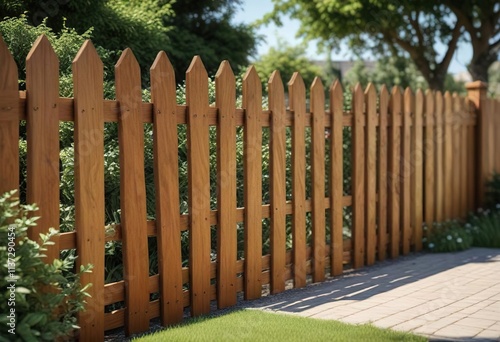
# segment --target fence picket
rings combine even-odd
[[[390,254],[391,258],[396,258],[399,256],[400,236],[400,209],[399,205],[400,201],[400,180],[401,131],[400,123],[401,115],[401,92],[399,87],[393,87],[390,102],[390,127],[388,135],[388,187],[389,191],[388,202],[388,224],[390,232]]]
[[[457,94],[458,93],[453,93],[452,102],[453,100],[453,113],[452,136],[453,146],[452,144],[453,156],[453,184],[452,188],[453,190],[451,194],[453,199],[453,209],[452,213],[454,218],[458,218],[460,216],[461,196],[461,187],[460,183],[462,170],[461,169],[461,151],[460,153],[461,145],[461,138],[460,134],[461,128],[461,116],[460,99]]]
[[[413,230],[413,242],[415,245],[415,250],[418,251],[422,250],[422,246],[423,230],[422,226],[423,220],[423,168],[424,164],[423,159],[423,128],[422,124],[424,104],[424,95],[421,89],[418,89],[415,96],[415,109],[413,117],[412,138],[412,151],[411,155],[412,159],[412,175],[411,198],[411,219]]]
[[[414,105],[414,97],[410,88],[406,88],[404,93],[402,125],[401,172],[401,198],[402,202],[401,207],[402,253],[406,256],[410,251],[411,238],[415,234],[412,233],[411,220],[411,176],[412,172],[411,153],[411,123],[415,108]]]
[[[83,45],[73,61],[74,102],[75,120],[74,130],[75,166],[75,220],[78,256],[77,260],[78,268],[89,263],[93,265],[92,272],[81,274],[81,285],[92,284],[87,291],[91,297],[86,299],[86,310],[79,314],[79,339],[84,340],[102,340],[104,336],[104,296],[103,292],[105,275],[105,260],[104,256],[105,242],[104,229],[92,229],[96,227],[104,227],[105,223],[104,200],[104,139],[103,97],[103,65],[92,43],[88,39]]]
[[[305,174],[306,170],[305,149],[305,117],[306,109],[305,86],[302,78],[298,72],[294,72],[289,84],[290,109],[293,113],[292,130],[292,209],[293,213],[292,220],[292,229],[294,284],[294,288],[300,288],[306,286],[306,240],[305,217],[305,209],[304,205],[305,197]]]
[[[330,276],[342,274],[343,270],[343,174],[343,90],[340,82],[337,79],[330,88],[330,113],[332,125],[331,130],[330,161],[330,187],[329,191],[331,200],[330,205]]]
[[[153,141],[155,188],[158,264],[160,283],[160,304],[161,320],[163,325],[172,325],[180,322],[183,317],[183,300],[181,246],[179,206],[178,144],[177,131],[176,100],[176,87],[174,70],[166,54],[162,51],[157,56],[150,70],[151,84],[151,101],[153,105]]]
[[[453,169],[452,162],[453,158],[452,153],[453,153],[452,146],[452,125],[451,127],[452,120],[452,116],[453,104],[451,94],[447,91],[444,96],[445,111],[444,130],[444,161],[443,159],[444,167],[444,186],[443,191],[446,196],[444,207],[444,218],[447,220],[452,219],[452,209],[453,207],[452,202],[453,200],[452,195],[452,191]]]
[[[237,251],[236,220],[236,130],[235,118],[236,100],[235,80],[233,72],[228,61],[223,61],[220,66],[215,78],[216,86],[216,106],[219,112],[217,139],[217,176],[218,196],[217,200],[218,212],[218,229],[217,242],[218,250],[217,255],[218,259],[217,278],[217,292],[218,308],[224,308],[236,304],[236,267]]]
[[[196,56],[192,61],[186,73],[186,100],[188,108],[188,167],[189,189],[190,241],[190,253],[189,264],[191,299],[191,316],[197,316],[209,313],[210,309],[211,280],[210,271],[211,238],[210,229],[210,188],[209,165],[209,127],[207,115],[208,109],[208,75],[200,57]]]
[[[29,151],[27,158],[27,203],[37,203],[41,214],[36,226],[30,227],[29,234],[30,238],[38,241],[40,232],[46,234],[51,227],[58,230],[60,217],[59,206],[59,111],[58,103],[59,95],[59,61],[46,36],[42,34],[34,43],[26,59],[26,90],[29,95],[27,99],[27,147]],[[46,261],[50,263],[54,259],[59,257],[59,235],[50,240],[55,244],[48,247],[45,253],[47,257]]]
[[[144,290],[144,284],[148,282],[149,268],[149,260],[143,256],[144,251],[148,250],[146,217],[146,199],[144,165],[144,129],[141,114],[141,82],[140,69],[138,63],[130,49],[125,49],[121,55],[115,67],[116,98],[120,105],[120,112],[118,130],[118,134],[120,149],[120,191],[121,223],[123,238],[123,249],[126,311],[125,318],[127,335],[144,331],[149,328],[149,292]]]
[[[385,85],[383,85],[380,90],[379,101],[379,126],[378,149],[378,190],[377,223],[378,233],[377,240],[378,260],[385,261],[387,250],[387,188],[388,184],[387,180],[388,148],[388,141],[387,134],[388,118],[389,94]]]
[[[424,192],[425,210],[425,223],[429,226],[435,221],[434,211],[435,188],[434,161],[434,148],[435,144],[434,127],[435,123],[434,116],[435,110],[434,93],[429,90],[426,91],[425,124],[425,152],[424,156],[425,168],[425,187]]]
[[[444,218],[444,194],[443,190],[444,186],[443,182],[444,166],[443,159],[444,151],[444,147],[443,143],[444,139],[444,131],[443,108],[443,99],[442,94],[439,90],[435,95],[435,160],[434,164],[435,168],[435,217],[436,221],[441,222]]]
[[[365,234],[364,230],[365,220],[365,167],[365,163],[364,159],[365,153],[365,149],[364,118],[364,95],[360,84],[359,83],[354,87],[353,98],[353,116],[352,139],[353,149],[352,162],[352,185],[353,207],[353,221],[352,225],[353,233],[353,267],[358,268],[364,266],[365,246]]]
[[[0,34],[0,159],[3,165],[0,174],[0,195],[11,190],[17,190],[19,187],[19,119],[20,114],[18,84],[18,71],[17,66],[4,41]]]
[[[285,102],[283,85],[279,71],[274,71],[271,76],[268,83],[269,103],[269,108],[271,112],[270,141],[270,187],[271,209],[271,293],[275,294],[285,290],[285,284],[286,276],[285,272],[286,260],[286,196],[285,181],[286,177],[285,168],[286,156],[285,147]]]
[[[376,144],[377,98],[375,87],[371,82],[364,93],[365,99],[366,111],[365,140],[366,138],[365,173],[365,187],[366,195],[365,199],[366,203],[365,208],[365,223],[366,245],[366,261],[367,265],[371,265],[375,263],[376,253],[376,173],[376,156],[377,148]]]
[[[310,92],[311,96],[312,136],[312,233],[313,265],[313,282],[319,282],[324,281],[325,277],[325,203],[324,199],[325,195],[325,118],[325,97],[324,88],[320,78],[316,77],[312,83]]]
[[[464,217],[467,212],[467,203],[468,199],[467,188],[467,175],[466,173],[468,161],[467,160],[467,142],[468,144],[467,135],[468,137],[467,130],[468,132],[467,123],[467,113],[465,109],[465,100],[463,97],[459,97],[460,103],[460,133],[459,131],[460,139],[460,151],[461,159],[460,168],[461,170],[460,177],[461,203],[459,215],[460,216]]]
[[[262,163],[262,124],[261,120],[262,106],[262,87],[260,79],[253,65],[247,71],[243,79],[243,107],[245,111],[244,142],[244,192],[245,214],[244,220],[245,230],[245,299],[253,299],[260,298],[262,290],[262,281],[261,277],[262,269]]]

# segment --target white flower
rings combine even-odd
[[[458,237],[460,238],[457,238],[456,242],[457,240],[457,243],[462,243],[463,239],[462,241],[462,238]]]
[[[496,209],[500,209],[500,203],[499,203],[497,204],[496,205]]]
[[[450,235],[448,235],[447,238],[448,240],[452,240],[452,236]]]
[[[471,228],[472,227],[470,223],[468,223],[464,226],[467,228]]]
[[[434,248],[434,244],[433,243],[429,243],[428,247],[431,249]]]

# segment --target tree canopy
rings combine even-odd
[[[475,53],[479,50],[480,45],[494,61],[498,58],[498,41],[491,42],[499,36],[500,23],[498,19],[500,12],[499,1],[489,0],[482,1],[476,0],[462,1],[458,2],[441,0],[437,1],[421,0],[406,2],[391,0],[274,0],[274,10],[265,17],[264,22],[274,21],[280,25],[280,16],[284,14],[300,20],[301,26],[299,34],[307,39],[319,39],[324,48],[339,46],[340,41],[346,40],[356,53],[368,49],[381,56],[406,54],[415,64],[432,89],[443,89],[448,69],[460,39],[466,40],[465,30],[474,32],[469,36]],[[474,78],[488,80],[476,61],[473,57],[470,69]],[[446,46],[444,54],[439,53],[439,46]],[[486,75],[490,63],[486,67]]]
[[[132,49],[141,67],[145,79],[149,73],[149,68],[159,50],[166,50],[176,71],[178,82],[183,79],[186,68],[194,55],[201,55],[209,73],[215,73],[220,62],[225,59],[229,60],[234,68],[245,66],[248,62],[248,56],[254,53],[256,42],[252,28],[248,25],[231,23],[231,21],[237,8],[241,5],[241,0],[205,0],[201,1],[187,0],[183,1],[165,0],[63,0],[49,2],[32,0],[22,1],[0,0],[0,17],[19,17],[25,13],[27,23],[34,26],[40,25],[45,18],[45,25],[58,33],[64,28],[74,28],[79,35],[90,30],[94,44],[114,52],[117,61],[119,51],[128,47]]]

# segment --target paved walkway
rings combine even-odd
[[[383,263],[378,266],[369,267],[348,275],[319,284],[310,285],[304,289],[294,290],[247,303],[249,307],[276,311],[321,319],[332,319],[350,323],[371,323],[375,326],[416,333],[427,336],[432,340],[471,341],[500,341],[500,249],[475,248],[463,252],[443,254],[421,254]]]

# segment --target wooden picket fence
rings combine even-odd
[[[239,291],[248,299],[260,298],[263,285],[269,284],[271,293],[284,292],[286,282],[292,279],[294,287],[304,287],[309,274],[315,283],[343,273],[345,263],[355,268],[422,249],[423,224],[461,217],[482,202],[484,181],[495,171],[500,171],[500,102],[487,99],[483,83],[470,83],[468,99],[447,93],[380,88],[378,95],[374,85],[354,87],[351,112],[343,112],[344,93],[337,81],[330,88],[327,102],[322,81],[317,77],[310,89],[310,111],[306,110],[306,88],[299,73],[295,73],[290,82],[287,109],[283,83],[278,72],[272,73],[268,85],[269,109],[262,108],[262,85],[254,67],[250,67],[243,79],[243,106],[236,108],[235,78],[229,64],[223,61],[216,76],[216,104],[208,104],[208,76],[200,57],[194,58],[186,74],[187,105],[176,104],[176,84],[172,67],[165,53],[159,53],[151,68],[151,103],[142,103],[140,68],[131,50],[124,50],[115,68],[116,100],[103,100],[103,66],[91,42],[85,42],[73,62],[74,98],[60,98],[58,91],[59,62],[47,38],[41,35],[34,44],[26,62],[26,92],[18,91],[17,67],[4,42],[0,39],[0,192],[19,188],[19,126],[21,119],[27,122],[27,202],[39,204],[41,218],[30,233],[32,237],[59,225],[59,121],[74,121],[76,227],[74,231],[59,234],[48,253],[49,259],[58,257],[61,250],[76,249],[78,264],[94,264],[93,272],[82,276],[82,283],[93,283],[85,310],[79,317],[80,340],[103,340],[105,331],[123,326],[128,334],[147,331],[152,318],[160,317],[164,326],[180,322],[187,306],[193,316],[209,313],[212,299],[222,308],[235,305]],[[103,135],[105,122],[118,122],[121,178],[121,220],[113,236],[105,236]],[[153,123],[156,214],[155,221],[147,221],[144,164],[144,123]],[[177,125],[188,125],[189,214],[180,215]],[[124,280],[104,284],[104,254],[106,241],[123,241]],[[236,201],[236,126],[244,126],[244,207],[237,208]],[[217,210],[210,209],[209,148],[209,126],[217,128]],[[343,127],[352,127],[352,195],[346,196],[343,191]],[[270,203],[262,204],[262,132],[267,126],[270,130]],[[286,201],[286,127],[292,130],[292,201]],[[149,276],[148,237],[157,237],[159,273]],[[262,221],[269,217],[271,228],[271,253],[262,256]],[[343,209],[352,205],[353,219],[351,239],[343,239]],[[181,231],[189,232],[189,267],[181,267]],[[241,221],[244,225],[244,259],[238,259],[236,227]],[[312,166],[312,198],[305,198],[306,164]],[[217,261],[211,261],[211,228],[217,225]],[[291,215],[293,248],[286,249],[286,215]],[[306,243],[306,215],[311,212],[312,243]],[[106,313],[104,306],[123,301],[125,308]],[[311,144],[311,160],[306,161],[306,144]],[[306,127],[311,127],[311,142],[305,139]],[[161,299],[150,301],[150,293],[159,293]],[[330,166],[325,168],[326,150],[329,154]],[[330,130],[331,137],[325,140],[325,130]],[[331,241],[325,240],[327,226]]]

